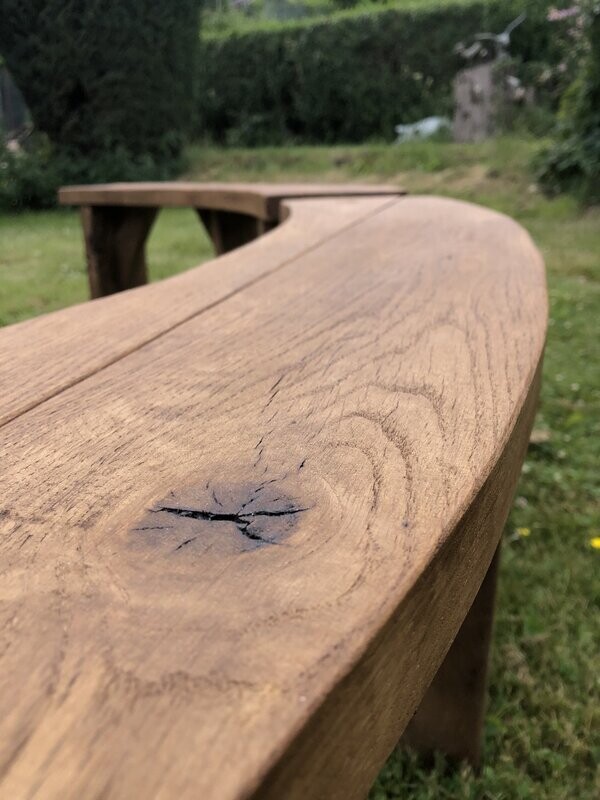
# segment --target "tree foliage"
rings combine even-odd
[[[588,8],[586,16],[587,44],[581,73],[563,99],[558,137],[554,145],[542,156],[539,177],[541,184],[551,193],[565,190],[577,192],[585,202],[600,202],[600,3],[595,2]]]
[[[481,31],[499,32],[523,10],[523,0],[459,0],[441,3],[437,0],[425,0],[421,3],[393,6],[362,5],[356,10],[288,24],[265,24],[226,36],[209,36],[201,44],[197,134],[215,141],[243,145],[277,144],[291,141],[307,143],[360,142],[373,138],[393,138],[394,125],[432,115],[452,113],[452,78],[464,64],[453,52],[454,46]],[[533,75],[552,72],[546,67],[562,58],[561,32],[547,22],[547,0],[528,0],[526,21],[513,32],[511,53],[530,70],[524,76],[529,84]]]
[[[0,52],[27,102],[36,129],[46,134],[56,149],[82,165],[98,160],[109,165],[112,152],[134,164],[155,164],[157,168],[177,159],[186,133],[193,104],[194,59],[198,33],[199,0],[85,0],[0,0]]]

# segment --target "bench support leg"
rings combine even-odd
[[[482,737],[487,690],[488,659],[492,633],[500,544],[497,549],[480,589],[457,635],[401,741],[401,746],[406,746],[427,754],[437,749],[456,761],[466,759],[476,767],[480,762]]]
[[[220,255],[248,243],[274,227],[274,224],[246,214],[208,209],[196,209],[214,245],[216,254]]]
[[[108,295],[148,283],[145,255],[145,243],[157,213],[157,209],[149,207],[88,206],[81,209],[91,297],[95,298]]]

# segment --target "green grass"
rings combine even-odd
[[[78,213],[72,210],[62,209],[54,211],[20,214],[0,214],[0,325],[10,324],[35,315],[87,300],[88,290],[82,236]],[[192,209],[162,210],[151,234],[148,246],[148,257],[151,279],[161,279],[178,270],[187,269],[211,257],[213,251],[210,242]]]
[[[600,550],[593,550],[589,541],[600,534],[600,491],[597,479],[600,425],[600,207],[583,211],[570,198],[547,200],[537,192],[527,168],[536,144],[513,137],[476,145],[425,143],[391,146],[242,150],[192,149],[189,176],[200,179],[278,180],[370,180],[400,182],[413,192],[446,194],[486,204],[512,215],[529,229],[546,258],[551,306],[541,405],[514,507],[505,531],[485,742],[485,765],[480,774],[447,764],[440,756],[432,768],[411,754],[393,754],[376,782],[369,800],[461,798],[472,800],[596,800],[600,795],[600,735],[599,648]],[[0,217],[0,321],[7,323],[85,298],[86,292],[78,218],[72,211]],[[150,243],[151,274],[154,278],[182,270],[208,256],[208,244],[192,212],[168,211],[161,214]]]

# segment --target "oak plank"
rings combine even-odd
[[[450,756],[464,755],[451,739],[451,730],[443,725],[450,720],[447,695],[442,697],[441,718],[418,719],[414,728],[412,713],[417,708],[417,717],[431,709],[430,681],[434,674],[434,686],[450,655],[450,673],[454,664],[454,643],[460,644],[462,627],[469,624],[469,609],[476,600],[480,576],[493,572],[494,552],[509,510],[535,415],[541,373],[539,369],[506,448],[493,471],[437,554],[425,567],[401,605],[388,621],[369,650],[330,694],[296,739],[287,753],[261,781],[252,797],[261,800],[316,798],[320,800],[342,800],[365,797],[383,763],[382,754],[389,754],[410,719],[408,743],[426,751],[431,746],[446,748]],[[465,719],[455,718],[458,743],[473,745],[471,708],[465,707]],[[481,696],[477,696],[475,715],[480,711]],[[458,698],[466,698],[459,685]]]
[[[2,675],[16,676],[0,685],[0,785],[7,796],[81,797],[274,798],[359,798],[424,696],[489,568],[524,452],[535,405],[547,315],[543,264],[527,233],[506,217],[456,201],[408,197],[370,215],[329,240],[7,423],[2,429],[0,589],[2,593]]]
[[[252,243],[251,247],[232,253],[156,284],[121,293],[108,299],[98,299],[39,317],[2,329],[0,339],[0,385],[11,389],[0,394],[0,425],[135,349],[263,276],[278,269],[329,238],[342,235],[348,226],[394,202],[394,198],[339,198],[333,205],[327,200],[288,201],[285,205],[292,213],[284,224]]]
[[[214,244],[217,256],[243,245],[280,223],[282,216],[282,202],[288,198],[304,198],[334,196],[397,196],[405,193],[396,187],[343,184],[254,184],[161,182],[157,183],[129,183],[63,187],[58,191],[61,204],[81,204],[91,298],[96,298],[144,285],[147,281],[145,257],[145,240],[160,206],[191,206],[196,209]]]

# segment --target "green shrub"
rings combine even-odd
[[[587,50],[581,74],[564,97],[561,112],[561,120],[556,143],[538,159],[539,172],[538,177],[543,188],[551,195],[565,190],[577,194],[586,202],[600,202],[600,4],[596,3],[588,12],[587,27]]]
[[[413,121],[428,115],[451,113],[451,81],[462,64],[453,53],[454,44],[484,30],[499,31],[523,9],[523,0],[456,0],[444,3],[423,0],[415,5],[371,7],[285,24],[271,22],[227,36],[211,36],[202,41],[199,74],[199,103],[195,130],[197,135],[221,143],[248,145],[277,144],[287,140],[310,143],[357,142],[375,138],[392,138],[395,124]],[[547,1],[529,0],[527,21],[514,32],[511,52],[526,64],[530,75],[542,74],[547,63],[559,63],[566,48],[561,33],[546,22]]]
[[[16,152],[10,149],[0,141],[0,209],[17,210],[24,208],[48,208],[56,203],[56,191],[59,180],[56,167],[51,158],[52,147],[45,138],[36,139],[29,144],[29,149]]]
[[[89,158],[78,153],[54,146],[44,134],[34,134],[17,150],[13,150],[0,142],[0,209],[16,211],[26,209],[40,209],[53,207],[57,200],[57,190],[61,185],[87,183],[100,183],[114,181],[160,180],[172,177],[172,162],[157,160],[147,153],[136,157],[120,145],[109,151],[99,151],[94,158]]]
[[[194,59],[198,35],[199,0],[180,0],[161,3],[151,0],[0,0],[0,50],[29,107],[36,130],[46,134],[60,157],[77,162],[81,171],[85,161],[89,166],[90,176],[102,162],[112,172],[111,157],[127,164],[129,173],[136,173],[135,166],[146,172],[149,162],[157,166],[175,163],[179,156],[193,106]]]

